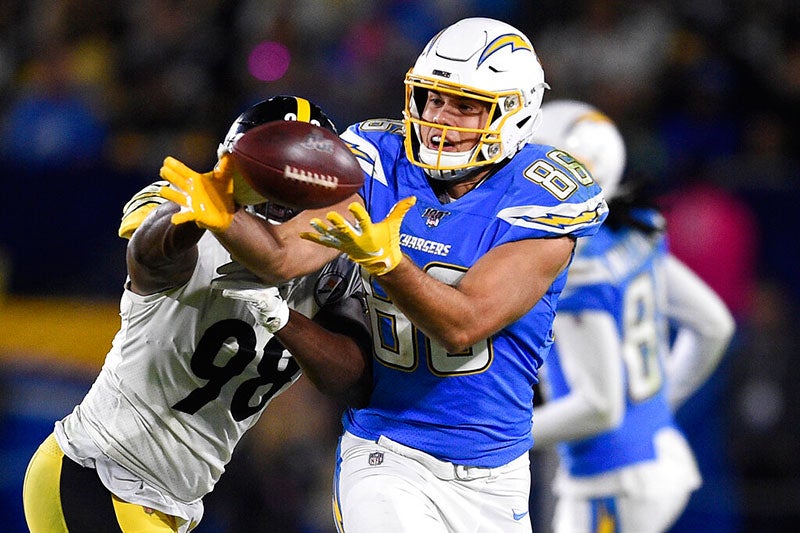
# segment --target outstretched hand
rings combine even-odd
[[[351,259],[365,268],[372,275],[381,276],[393,270],[403,258],[399,240],[401,223],[406,213],[416,202],[416,197],[412,196],[396,202],[384,220],[378,223],[373,223],[368,213],[362,205],[354,202],[347,207],[357,222],[353,225],[337,212],[329,212],[326,217],[331,226],[327,226],[320,218],[311,219],[310,223],[315,232],[300,233],[302,238],[325,246],[337,249],[347,254]]]
[[[187,222],[195,222],[198,226],[214,231],[222,231],[228,228],[232,222],[235,210],[233,195],[233,165],[229,155],[223,155],[213,171],[201,174],[191,169],[173,157],[166,157],[160,171],[160,176],[172,184],[175,188],[163,187],[159,194],[181,206],[180,211],[172,216],[172,223],[177,225]]]

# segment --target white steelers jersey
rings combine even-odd
[[[60,446],[70,456],[70,441],[78,441],[87,435],[102,453],[180,505],[198,501],[214,488],[242,435],[257,422],[267,404],[300,377],[300,367],[265,328],[256,323],[245,302],[223,297],[220,289],[211,287],[212,279],[220,277],[216,269],[231,262],[230,254],[208,233],[199,241],[199,259],[190,281],[180,288],[144,297],[125,290],[120,303],[121,326],[96,382],[79,406],[55,427]],[[350,277],[342,270],[331,275],[329,264],[328,272],[279,288],[291,307],[311,317],[327,296],[351,294]]]

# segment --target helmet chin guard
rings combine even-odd
[[[511,157],[529,141],[540,121],[540,106],[546,85],[542,67],[529,39],[511,25],[488,18],[467,18],[443,30],[429,42],[405,78],[406,92],[404,116],[407,135],[405,141],[406,155],[413,165],[422,167],[431,178],[448,181],[461,179],[477,168],[494,164]],[[421,118],[429,90],[479,101],[488,107],[488,122],[479,128],[463,128],[432,123]],[[443,141],[437,149],[425,147],[420,135],[420,126],[443,129],[443,140],[448,130],[478,134],[478,140],[474,148],[465,152],[445,152]]]
[[[462,165],[470,160],[477,151],[477,146],[471,150],[466,152],[445,152],[431,149],[420,143],[419,152],[419,160],[431,168],[424,167],[425,173],[433,179],[444,181],[458,181],[466,177],[476,169],[475,165],[451,170],[441,170],[434,167],[441,165],[447,167],[454,167]]]

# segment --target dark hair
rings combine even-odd
[[[608,201],[609,213],[604,224],[615,230],[627,227],[633,228],[648,235],[665,231],[665,223],[663,217],[641,217],[642,210],[654,210],[660,213],[660,209],[649,189],[648,183],[644,180],[627,179],[620,186],[616,195]]]

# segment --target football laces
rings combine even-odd
[[[336,189],[338,185],[338,177],[333,175],[327,175],[309,171],[302,169],[286,165],[284,169],[284,177],[298,181],[331,189]]]

